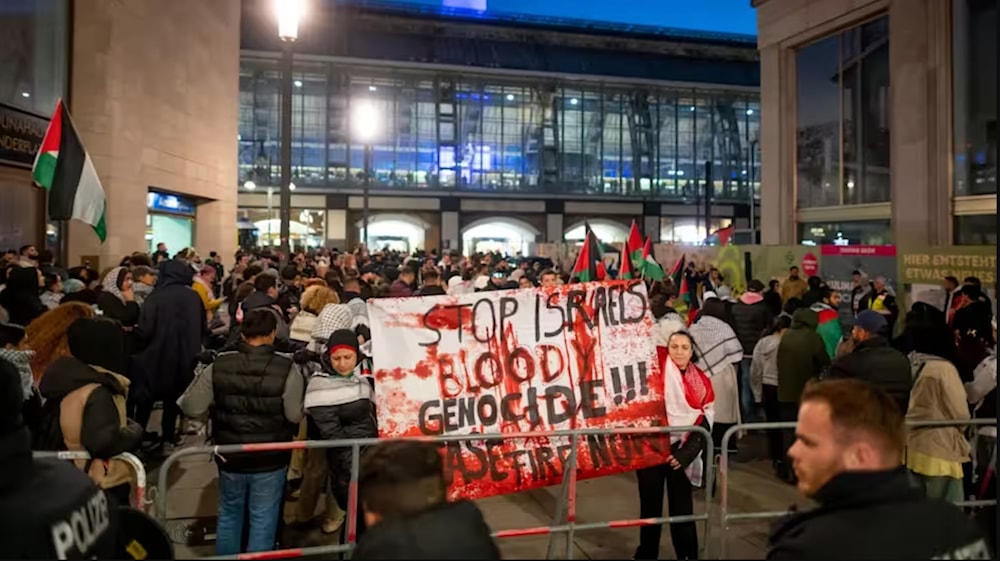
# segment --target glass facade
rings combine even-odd
[[[883,16],[800,48],[796,54],[797,183],[798,207],[805,208],[886,202],[890,200],[890,92],[888,16]]]
[[[63,97],[67,72],[68,46],[68,0],[3,0],[0,4],[0,33],[4,38],[4,47],[0,49],[0,103],[6,103],[47,117],[53,112],[57,98]]]
[[[996,0],[953,0],[953,48],[954,158],[954,194],[958,196],[992,194],[997,193],[997,39],[998,20]]]
[[[862,221],[851,221],[836,223],[799,223],[799,239],[801,244],[806,245],[883,245],[892,244],[890,220],[866,220]]]
[[[596,83],[536,81],[504,77],[378,69],[313,62],[296,62],[294,71],[292,140],[293,182],[301,188],[358,188],[365,179],[364,148],[352,119],[361,103],[374,107],[373,131],[370,181],[373,189],[589,194],[654,198],[694,198],[704,194],[706,163],[710,161],[714,199],[745,201],[751,192],[759,195],[759,100],[756,94],[653,87],[616,87]],[[277,59],[244,58],[241,64],[239,148],[240,183],[276,186],[280,175],[280,71]]]
[[[983,215],[963,215],[954,217],[954,244],[959,245],[997,245],[997,214],[985,214]]]

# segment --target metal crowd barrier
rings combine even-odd
[[[141,460],[131,453],[123,453],[113,457],[112,459],[117,459],[128,463],[136,475],[135,494],[135,498],[136,502],[135,507],[140,510],[145,511],[145,506],[152,504],[152,502],[146,502],[147,476],[145,468]],[[55,459],[72,461],[79,460],[88,460],[92,458],[89,453],[85,451],[35,451],[32,458],[39,459]]]
[[[705,522],[704,533],[708,535],[710,516],[707,507],[705,513],[681,516],[618,520],[584,523],[576,522],[577,460],[579,439],[594,435],[613,435],[667,434],[681,432],[697,432],[704,437],[705,489],[712,490],[714,480],[714,470],[712,464],[713,443],[710,432],[701,427],[664,427],[566,430],[562,431],[508,433],[493,435],[452,435],[395,439],[372,438],[329,441],[294,441],[277,443],[206,446],[179,449],[169,456],[160,467],[156,498],[156,517],[161,524],[166,525],[168,476],[170,468],[184,457],[208,454],[214,455],[306,449],[352,448],[352,462],[347,515],[347,544],[341,544],[212,557],[207,559],[271,560],[344,553],[355,547],[358,500],[358,480],[361,448],[401,440],[444,443],[497,439],[550,438],[568,437],[571,447],[563,477],[561,494],[557,500],[553,525],[497,531],[492,534],[494,538],[505,538],[564,534],[566,538],[565,559],[573,559],[574,532],[604,529],[616,529],[686,522]],[[554,548],[551,541],[547,557],[552,558]]]
[[[730,526],[731,522],[754,520],[767,520],[779,518],[788,514],[789,510],[777,511],[765,511],[731,514],[729,510],[728,494],[729,486],[729,443],[734,434],[741,431],[762,430],[781,430],[794,429],[798,423],[791,421],[789,422],[769,422],[738,424],[730,428],[724,433],[721,444],[722,448],[719,466],[721,485],[719,505],[721,530],[721,540],[719,554],[719,559],[726,559]],[[976,419],[949,421],[910,421],[906,423],[907,427],[956,427],[979,426],[994,426],[998,423],[995,419]],[[996,499],[989,500],[969,500],[953,503],[960,507],[973,507],[994,506],[998,503]]]

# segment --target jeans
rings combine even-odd
[[[260,473],[236,473],[219,470],[219,492],[216,555],[232,555],[240,553],[243,530],[243,520],[245,511],[249,511],[249,534],[247,544],[247,552],[271,551],[274,547],[277,528],[282,511],[285,482],[287,477],[287,466],[275,471]]]
[[[757,422],[755,402],[751,385],[751,367],[752,359],[746,357],[742,359],[738,382],[740,406],[741,418],[744,423]]]

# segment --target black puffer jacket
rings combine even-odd
[[[291,358],[274,352],[273,346],[254,347],[241,343],[238,352],[223,353],[217,356],[212,366],[212,381],[214,397],[213,426],[216,443],[220,445],[291,441],[298,428],[285,418],[284,397],[288,376],[298,376]],[[245,455],[231,454],[219,466],[229,472],[258,473],[273,471],[287,465],[290,459],[290,452],[263,452]]]
[[[733,305],[731,312],[734,331],[741,344],[746,355],[752,355],[754,348],[764,332],[773,323],[773,317],[767,303],[762,299],[756,303],[750,304],[740,301]]]
[[[477,506],[469,500],[437,505],[409,517],[384,521],[368,529],[353,553],[352,559],[365,560],[501,560],[499,551],[490,534],[490,530]]]
[[[911,365],[906,356],[890,346],[889,341],[879,335],[855,345],[853,352],[839,358],[831,364],[827,372],[826,378],[854,378],[866,381],[878,387],[890,395],[897,403],[904,414],[907,410],[913,382]]]
[[[870,472],[846,472],[834,477],[814,497],[821,506],[805,512],[792,514],[776,524],[769,539],[769,548],[766,558],[772,560],[951,559],[991,559],[986,543],[971,521],[957,507],[942,501],[927,499],[921,490],[911,484],[906,468],[901,467],[893,470]]]

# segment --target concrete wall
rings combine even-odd
[[[951,180],[949,163],[951,146],[951,63],[950,2],[939,0],[756,0],[758,23],[758,43],[761,53],[762,244],[789,244],[797,242],[796,223],[816,220],[843,221],[864,218],[892,218],[893,238],[897,244],[930,245],[948,244],[951,239]],[[885,13],[889,13],[891,102],[891,203],[800,211],[796,206],[795,51],[799,47]]]
[[[75,3],[70,108],[79,132],[101,178],[108,201],[107,218],[108,240],[102,245],[86,224],[71,223],[69,239],[69,264],[76,264],[83,255],[99,255],[102,267],[117,263],[123,254],[145,249],[146,197],[149,187],[199,198],[203,203],[198,206],[194,236],[196,248],[205,255],[212,249],[228,256],[236,247],[238,87],[240,32],[240,0],[181,0],[159,1],[88,0]]]

